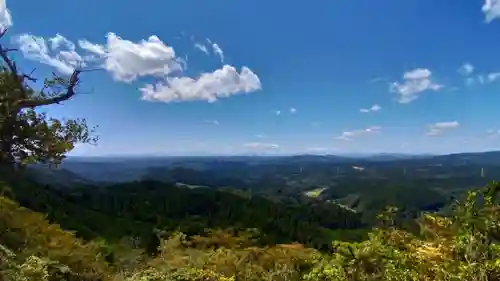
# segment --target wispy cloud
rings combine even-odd
[[[449,122],[440,122],[428,125],[428,130],[426,134],[430,136],[439,135],[445,132],[458,128],[461,125],[456,121],[451,121]]]
[[[378,77],[374,78],[370,80],[369,79],[369,83],[376,83],[380,82],[387,81],[387,79],[382,77]]]
[[[393,82],[390,86],[390,91],[398,94],[399,96],[398,101],[401,103],[409,103],[417,99],[419,94],[429,90],[437,91],[443,87],[443,85],[437,84],[430,80],[432,75],[431,70],[420,68],[407,72],[403,74],[403,82]]]
[[[365,113],[373,112],[377,112],[381,110],[382,109],[380,105],[376,104],[375,103],[372,107],[368,108],[364,108],[360,109],[360,112]]]
[[[255,136],[258,138],[263,139],[269,138],[268,137],[268,136],[264,134],[259,134]]]
[[[196,43],[195,42],[194,47],[197,49],[208,55],[209,53],[208,48],[204,45],[200,43]]]
[[[212,44],[212,48],[215,54],[220,58],[221,62],[224,62],[224,53],[221,48],[220,48],[218,44],[214,43]]]
[[[204,122],[209,124],[218,125],[220,124],[218,120],[204,120]]]
[[[337,139],[342,140],[351,140],[354,138],[355,138],[380,132],[382,128],[379,126],[374,126],[364,129],[357,130],[351,131],[344,131],[341,135],[337,137]]]
[[[66,75],[71,74],[76,67],[82,67],[86,65],[81,55],[76,52],[74,44],[59,34],[47,40],[43,38],[27,34],[19,35],[13,40],[20,46],[20,50],[26,58],[37,61],[55,68],[59,72]]]
[[[476,84],[484,84],[488,82],[493,82],[500,78],[500,72],[494,72],[487,75],[481,74],[473,75],[475,69],[473,65],[469,63],[465,63],[456,71],[460,74],[465,77],[465,83],[469,86]]]
[[[275,110],[273,111],[275,115],[279,116],[281,113],[281,111],[279,110]]]
[[[482,6],[482,10],[485,15],[485,19],[488,23],[494,20],[495,19],[500,18],[500,0],[484,0],[484,5]]]
[[[279,145],[271,143],[264,143],[256,142],[252,142],[250,143],[245,143],[243,146],[247,148],[259,150],[272,150],[279,149]]]
[[[289,109],[289,111],[291,114],[295,114],[297,111],[297,109],[292,107],[292,108]]]
[[[500,136],[500,129],[489,129],[488,131],[487,129],[486,136],[489,137],[496,136]]]
[[[489,74],[488,73],[487,78],[489,82],[493,82],[499,79],[500,79],[500,72],[494,72]]]
[[[460,68],[458,68],[457,72],[462,75],[464,76],[468,76],[472,74],[474,70],[474,66],[472,64],[468,63],[464,63]]]

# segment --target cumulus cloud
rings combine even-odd
[[[488,23],[494,20],[495,19],[500,18],[500,0],[485,0],[483,7],[482,5],[482,10],[485,15],[485,19]]]
[[[350,140],[354,138],[372,134],[380,132],[382,128],[379,126],[374,126],[364,129],[357,130],[351,131],[345,131],[336,139],[343,140]]]
[[[247,143],[243,145],[245,147],[250,149],[263,150],[272,150],[279,149],[279,145],[270,143],[264,143],[254,142],[250,142],[252,143]]]
[[[459,127],[459,123],[456,121],[453,121],[449,122],[440,122],[428,125],[428,128],[427,135],[439,135],[447,131],[449,131],[455,129]]]
[[[292,107],[292,108],[289,109],[289,110],[291,114],[295,114],[297,111],[297,109]]]
[[[460,74],[464,76],[467,76],[473,73],[474,70],[474,66],[472,64],[468,63],[465,63],[456,71]]]
[[[234,67],[225,64],[222,68],[209,73],[204,73],[197,78],[185,77],[167,77],[161,82],[154,84],[147,84],[143,87],[139,89],[144,100],[168,102],[193,101],[203,101],[214,102],[220,98],[226,98],[236,94],[253,92],[261,89],[261,83],[257,75],[247,67],[243,67],[239,73]]]
[[[162,77],[177,71],[181,71],[182,67],[180,62],[175,55],[174,49],[163,42],[155,35],[150,36],[147,40],[142,40],[137,43],[124,39],[111,32],[107,34],[107,41],[105,45],[94,44],[84,39],[78,41],[79,46],[83,49],[91,53],[103,61],[102,67],[108,71],[117,81],[130,82],[135,80],[141,76],[151,76]]]
[[[419,94],[426,91],[431,90],[436,91],[444,87],[431,81],[431,76],[432,74],[430,70],[421,68],[419,68],[408,72],[404,73],[403,77],[404,81],[402,82],[393,82],[390,86],[390,91],[398,94],[399,96],[398,101],[401,103],[409,103],[417,99]]]
[[[373,112],[377,112],[381,110],[382,109],[380,105],[376,104],[375,103],[372,107],[368,108],[364,108],[360,109],[360,112],[365,113]]]
[[[58,34],[54,37],[45,40],[44,38],[26,34],[18,36],[14,41],[19,45],[20,50],[26,58],[37,61],[55,68],[58,71],[63,74],[71,74],[75,68],[85,66],[85,63],[83,59],[75,50],[75,45],[64,37]]]
[[[11,26],[13,23],[11,15],[6,5],[6,0],[0,0],[0,29],[5,29]]]
[[[88,64],[101,67],[109,73],[117,81],[129,83],[141,77],[153,77],[160,80],[156,83],[146,84],[139,89],[143,100],[167,102],[198,101],[206,101],[211,102],[237,94],[254,92],[261,89],[261,83],[259,77],[248,67],[243,66],[239,72],[233,66],[225,65],[215,71],[203,73],[197,77],[181,76],[186,68],[187,59],[178,58],[173,48],[162,41],[154,34],[147,39],[135,42],[124,39],[111,32],[106,35],[106,44],[97,44],[84,39],[78,40],[78,45],[84,55],[77,54],[75,44],[59,34],[52,38],[47,39],[26,34],[19,36],[16,41],[25,57],[54,67],[63,74],[69,74],[77,67],[82,67]],[[223,56],[222,50],[214,50],[219,56]]]

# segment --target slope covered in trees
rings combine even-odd
[[[247,196],[216,189],[180,187],[158,182],[134,182],[114,185],[103,188],[88,186],[71,189],[55,189],[48,186],[40,186],[31,181],[18,181],[11,184],[10,196],[23,205],[37,211],[47,213],[49,219],[75,231],[78,236],[89,239],[103,237],[112,241],[116,241],[126,236],[137,237],[144,241],[151,238],[154,229],[169,231],[179,230],[189,235],[204,233],[206,229],[244,229],[255,228],[260,234],[259,241],[265,244],[274,243],[283,243],[296,241],[320,248],[328,247],[332,237],[342,237],[346,239],[359,239],[367,225],[362,223],[360,215],[330,203],[312,201],[308,204],[298,204],[286,203],[259,196]]]
[[[453,216],[448,217],[426,214],[419,219],[420,234],[416,235],[395,228],[393,220],[394,210],[389,209],[379,216],[380,223],[372,230],[367,239],[358,243],[333,241],[333,250],[327,254],[297,244],[258,246],[253,233],[246,232],[232,233],[217,231],[201,236],[189,236],[176,232],[162,240],[156,256],[148,255],[131,240],[123,240],[118,243],[108,243],[101,238],[86,242],[48,222],[43,215],[22,207],[8,198],[0,197],[0,275],[3,280],[125,280],[131,281],[148,280],[183,280],[187,281],[236,280],[414,280],[497,280],[500,276],[500,251],[499,242],[500,208],[495,198],[500,185],[495,183],[478,192],[470,192],[465,200],[455,206]]]

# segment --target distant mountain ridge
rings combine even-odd
[[[218,170],[231,171],[231,173],[240,173],[250,168],[259,170],[274,169],[269,167],[279,167],[286,166],[293,170],[292,165],[297,170],[316,165],[364,166],[382,165],[382,163],[392,164],[390,163],[412,166],[418,165],[422,166],[443,165],[451,166],[462,165],[500,165],[500,151],[491,151],[487,152],[481,152],[461,153],[442,155],[416,154],[384,153],[365,155],[360,154],[342,155],[319,155],[309,154],[285,156],[188,156],[182,157],[178,156],[172,157],[162,156],[154,157],[150,156],[144,157],[135,156],[131,157],[69,157],[61,164],[58,172],[62,178],[70,179],[72,174],[78,181],[103,182],[105,183],[124,182],[138,180],[149,174],[151,169],[171,169],[177,167],[199,170]],[[33,165],[38,169],[44,169],[39,165]],[[54,175],[55,171],[50,173]],[[263,167],[261,169],[255,167]],[[64,170],[68,172],[59,171]]]

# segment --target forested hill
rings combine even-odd
[[[86,186],[70,189],[54,188],[48,185],[42,186],[31,181],[26,180],[12,184],[8,194],[24,206],[37,211],[46,213],[50,220],[68,229],[75,231],[78,236],[88,239],[102,237],[112,241],[117,241],[125,237],[138,237],[145,243],[156,243],[147,240],[154,236],[154,229],[164,230],[168,233],[178,230],[190,235],[201,234],[210,229],[255,229],[260,233],[259,241],[265,244],[294,242],[295,241],[319,248],[328,248],[332,238],[353,239],[361,239],[367,225],[361,222],[361,215],[334,204],[315,200],[300,203],[284,202],[260,196],[253,196],[215,189],[181,187],[172,184],[150,181],[124,183],[105,187]]]

